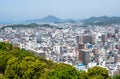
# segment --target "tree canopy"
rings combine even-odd
[[[113,76],[113,79],[120,79],[120,74],[116,74],[118,75]]]
[[[90,68],[88,71],[88,72],[83,71],[79,71],[74,67],[70,65],[62,63],[54,63],[53,61],[49,60],[47,60],[43,58],[36,56],[31,52],[21,49],[17,47],[15,47],[8,43],[2,42],[0,42],[0,79],[110,79],[110,78],[106,69],[99,67]]]
[[[104,68],[97,66],[96,66],[92,68],[89,68],[87,73],[86,74],[86,79],[110,79],[112,78],[108,75],[108,71]]]

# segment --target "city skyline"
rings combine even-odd
[[[111,0],[105,0],[107,1],[100,0],[102,1],[94,0],[89,1],[87,0],[58,0],[60,1],[52,0],[51,1],[45,0],[19,0],[21,1],[15,0],[11,0],[9,1],[5,0],[3,1],[1,0],[0,5],[0,22],[4,22],[17,21],[22,21],[32,19],[39,19],[49,15],[53,15],[59,18],[66,19],[70,18],[75,19],[83,19],[88,18],[92,16],[119,16],[120,12],[119,10],[120,4],[119,6],[120,1],[118,0],[115,1]]]

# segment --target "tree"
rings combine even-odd
[[[37,58],[30,56],[26,56],[28,57],[23,58],[20,62],[17,57],[16,59],[15,57],[8,61],[8,63],[5,73],[5,77],[11,79],[38,79],[44,71],[45,66],[46,64],[39,61],[39,59],[35,59]]]
[[[55,69],[51,69],[50,73],[49,71],[48,79],[80,79],[80,72],[78,71],[73,67],[72,66],[61,63],[60,64],[56,64],[58,65],[53,68]]]
[[[118,75],[113,76],[113,79],[120,79],[120,74],[116,74]]]
[[[9,53],[11,54],[18,58],[19,60],[23,60],[21,59],[27,56],[33,56],[34,57],[33,53],[27,51],[23,49],[15,48]]]
[[[89,71],[86,73],[86,79],[110,79],[112,78],[108,75],[108,71],[104,68],[97,66],[94,67],[87,70]]]
[[[19,63],[18,58],[14,57],[13,57],[6,63],[8,64],[5,71],[5,78],[12,79],[20,79],[19,74]]]
[[[5,79],[5,78],[1,73],[0,75],[0,79]]]
[[[0,49],[3,50],[9,51],[12,50],[12,45],[8,43],[2,42],[0,42]]]
[[[36,57],[32,57],[28,56],[30,57],[25,57],[22,61],[20,65],[21,70],[20,68],[22,74],[26,74],[24,75],[23,76],[22,78],[25,79],[38,79],[44,71],[44,69],[46,65],[44,62],[40,62],[39,59],[34,58]]]
[[[4,73],[5,70],[7,65],[7,61],[13,56],[11,55],[5,51],[4,50],[0,50],[0,73]]]

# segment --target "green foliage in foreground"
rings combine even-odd
[[[86,78],[84,79],[110,79],[112,78],[108,75],[108,71],[104,68],[102,68],[98,66],[88,69],[88,71],[86,75]]]
[[[120,74],[118,74],[114,76],[113,79],[120,79]]]
[[[49,79],[80,79],[80,71],[78,71],[74,68],[69,65],[64,64],[60,63],[62,64],[57,65],[54,70],[52,70],[49,74]]]
[[[77,69],[69,65],[61,63],[53,63],[52,61],[41,58],[34,55],[30,52],[24,50],[17,47],[12,46],[11,44],[0,42],[0,79],[111,79],[108,75],[108,73],[106,69],[99,67],[95,67],[88,70],[88,72],[81,71],[75,70]]]
[[[0,79],[4,79],[6,78],[2,75],[4,74],[0,74]]]

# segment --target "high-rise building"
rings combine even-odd
[[[101,40],[104,44],[107,40],[107,35],[105,34],[104,33],[101,37]]]
[[[115,60],[115,62],[120,62],[120,55],[116,55]]]
[[[83,51],[79,50],[78,59],[81,63],[82,61],[82,52]]]
[[[82,43],[79,43],[78,45],[78,49],[84,49],[85,47],[86,46]]]
[[[37,35],[36,37],[36,41],[37,43],[41,43],[42,40],[40,35]]]
[[[95,36],[93,35],[90,37],[91,39],[90,43],[93,44],[95,44]]]
[[[78,44],[78,50],[79,52],[78,57],[79,61],[83,62],[82,61],[82,54],[81,49],[84,49],[85,47],[86,46],[82,43]]]
[[[83,35],[78,36],[76,38],[76,42],[77,44],[82,43],[83,43]]]
[[[87,28],[84,32],[84,34],[88,34],[92,32],[88,29]]]
[[[95,42],[95,36],[87,34],[88,35],[84,35],[83,38],[83,43],[87,43],[94,44]]]
[[[119,33],[119,28],[116,28],[115,31],[115,33]]]
[[[81,49],[79,52],[79,61],[80,61],[85,65],[87,65],[90,61],[90,51],[88,50]]]
[[[87,43],[94,44],[95,42],[95,36],[93,35],[86,34],[78,36],[76,38],[76,43],[78,44],[82,43],[86,44]]]

